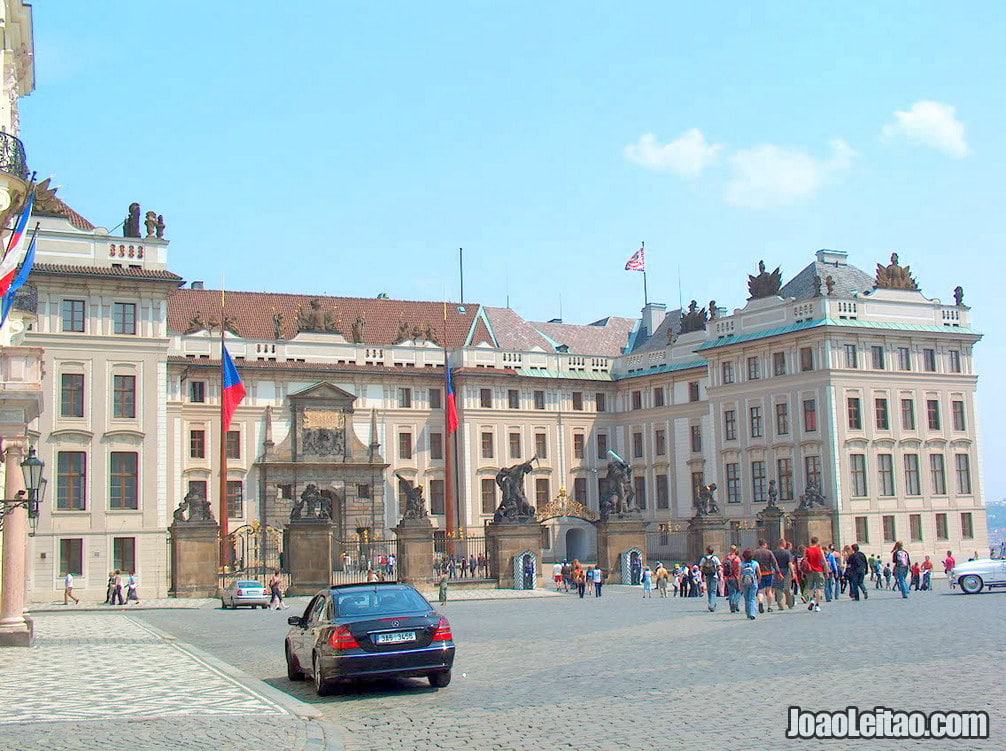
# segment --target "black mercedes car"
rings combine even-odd
[[[291,680],[302,680],[307,676],[312,676],[318,695],[325,695],[334,681],[358,678],[428,677],[431,685],[440,688],[449,685],[455,653],[455,646],[450,625],[412,585],[394,582],[339,585],[320,592],[312,598],[303,615],[289,617],[290,630],[285,639],[285,648],[288,676]]]

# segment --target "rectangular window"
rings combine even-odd
[[[574,478],[573,487],[573,497],[576,502],[586,505],[588,500],[587,497],[587,479],[584,477]]]
[[[138,454],[134,452],[110,452],[110,476],[109,507],[114,510],[138,510]]]
[[[873,345],[871,348],[871,356],[873,369],[881,370],[885,369],[885,365],[884,350],[883,346]]]
[[[665,474],[656,474],[656,507],[659,509],[669,509],[669,489],[668,476]]]
[[[853,496],[861,497],[865,497],[867,494],[866,459],[864,454],[850,454],[851,480],[851,491]]]
[[[411,433],[403,432],[398,435],[399,458],[402,459],[408,460],[412,459],[412,437]]]
[[[492,432],[481,432],[481,458],[490,459],[494,457],[494,437]]]
[[[790,458],[779,458],[777,462],[778,490],[780,500],[792,500],[794,496],[792,461]]]
[[[647,508],[646,499],[646,482],[644,477],[640,476],[636,476],[634,479],[635,499],[636,504],[639,509],[644,510]]]
[[[653,390],[653,407],[660,407],[664,406],[664,391],[662,387],[658,387]]]
[[[700,397],[700,391],[699,382],[694,381],[689,383],[689,402],[695,402],[699,401]]]
[[[136,335],[136,305],[132,303],[123,303],[115,302],[113,305],[113,330],[115,334]]]
[[[954,400],[952,403],[952,410],[953,430],[962,432],[966,430],[965,412],[964,407],[964,402],[959,400]]]
[[[518,432],[511,432],[508,437],[509,451],[509,455],[511,459],[519,459],[522,455],[522,447],[521,434]]]
[[[901,399],[902,429],[907,431],[910,430],[915,430],[916,425],[915,421],[914,400],[910,399]]]
[[[520,407],[519,391],[516,389],[508,389],[507,395],[508,401],[508,408],[514,410],[519,409]],[[574,395],[574,409],[576,400]]]
[[[932,489],[933,495],[947,495],[946,487],[944,457],[942,454],[930,454],[930,462]]]
[[[606,394],[599,392],[595,394],[595,410],[598,412],[606,412]]]
[[[61,377],[61,406],[60,413],[62,417],[69,417],[84,418],[84,375],[64,373]]]
[[[736,414],[735,410],[726,410],[724,413],[724,440],[734,440],[737,438],[736,423]]]
[[[765,461],[751,461],[752,483],[753,502],[766,502],[766,470]]]
[[[803,401],[803,420],[805,432],[814,432],[817,430],[816,409],[816,399],[808,399]]]
[[[608,450],[608,435],[601,433],[596,436],[597,458],[600,459],[606,459]]]
[[[805,347],[800,349],[800,363],[801,371],[805,372],[814,370],[813,351],[812,347]]]
[[[923,540],[921,514],[909,514],[910,540],[913,542],[919,542]]]
[[[890,426],[888,406],[888,400],[885,398],[875,398],[875,410],[876,428],[879,430],[889,430]]]
[[[752,438],[758,438],[763,437],[763,432],[762,411],[761,407],[756,406],[750,408],[750,434]]]
[[[722,378],[723,385],[733,384],[735,380],[734,371],[734,362],[723,362],[721,366]]]
[[[69,451],[58,451],[57,456],[57,463],[56,506],[57,510],[86,510],[85,496],[86,486],[86,456],[85,452]]]
[[[949,350],[949,356],[950,372],[955,373],[962,373],[961,360],[961,354],[959,350]]]
[[[545,392],[541,390],[537,390],[533,392],[534,402],[534,408],[537,410],[545,410]]]
[[[960,495],[972,495],[969,454],[955,454],[955,466],[957,481],[957,493]]]
[[[493,404],[492,395],[492,390],[487,388],[482,388],[480,391],[480,408],[492,408]]]
[[[756,380],[760,378],[760,360],[756,357],[748,357],[746,362],[747,364],[747,376],[748,380]]]
[[[65,538],[60,540],[60,573],[64,574],[68,573],[75,576],[83,576],[83,542],[82,538]]]
[[[228,430],[226,436],[226,455],[228,459],[241,459],[241,432],[237,430]]]
[[[550,502],[550,495],[549,478],[535,478],[535,493],[536,509],[542,509]]]
[[[823,486],[820,457],[816,455],[804,456],[804,470],[805,480],[808,484],[813,482],[820,488]]]
[[[496,509],[496,485],[494,479],[490,478],[483,478],[480,483],[481,491],[481,509],[482,513],[492,515]]]
[[[641,433],[634,433],[632,438],[633,452],[633,458],[643,458],[643,437]]]
[[[113,555],[112,568],[127,573],[134,573],[136,569],[135,560],[135,537],[125,537],[123,538],[113,538]]]
[[[938,540],[946,540],[949,538],[948,531],[948,518],[946,513],[937,513],[935,516],[936,536]]]
[[[662,429],[657,429],[655,432],[655,454],[658,456],[662,456],[666,455],[666,431]]]
[[[243,481],[239,480],[228,480],[226,486],[227,499],[226,499],[228,519],[238,519],[243,518],[244,512]]]
[[[584,407],[583,402],[583,393],[575,390],[572,394],[572,407],[574,411],[582,411]]]
[[[411,388],[406,388],[402,387],[397,389],[398,404],[398,408],[412,408],[412,392]]]
[[[895,489],[893,463],[893,455],[885,453],[877,454],[877,460],[879,483],[879,494],[882,496],[895,496]]]
[[[205,391],[206,383],[203,381],[193,381],[189,383],[189,399],[191,403],[205,403]]]
[[[574,458],[582,460],[584,457],[584,445],[585,437],[583,433],[574,433],[573,438],[573,446]]]
[[[918,454],[905,454],[903,459],[905,474],[905,491],[907,496],[921,496],[921,486],[919,460]]]
[[[934,349],[925,348],[923,351],[924,371],[928,372],[936,372],[936,354]]]
[[[786,360],[784,352],[773,353],[773,376],[782,376],[786,374]]]
[[[428,390],[428,397],[430,409],[442,409],[442,391],[438,388],[432,388]]]
[[[62,332],[75,332],[80,333],[85,331],[85,300],[62,300]]]
[[[903,371],[911,371],[911,358],[910,349],[907,347],[898,347],[898,355],[899,369]]]
[[[535,433],[535,454],[539,460],[547,458],[547,438],[545,433]]]
[[[974,537],[973,517],[971,512],[964,512],[960,514],[961,526],[962,539],[973,539]]]
[[[399,479],[397,483],[398,515],[404,514],[407,506],[407,486],[405,480]]]
[[[855,531],[856,541],[859,543],[869,543],[868,528],[868,520],[866,516],[857,516],[855,519]]]
[[[697,425],[690,426],[690,439],[691,451],[694,453],[701,453],[702,449],[702,441],[701,426]]]
[[[432,514],[439,515],[445,514],[445,491],[444,480],[440,479],[431,479],[429,484],[430,509]]]
[[[735,463],[727,463],[725,466],[725,474],[727,482],[727,503],[741,503],[741,498],[740,483],[739,464]]]
[[[370,484],[360,483],[356,485],[356,493],[358,498],[363,499],[371,499],[371,488]],[[288,484],[278,486],[280,490],[280,497],[284,499],[292,499],[292,485]]]
[[[855,430],[862,430],[861,404],[861,400],[857,397],[848,397],[847,402],[848,428]]]
[[[431,432],[429,436],[430,454],[431,460],[443,460],[444,456],[443,449],[443,434],[439,432]]]
[[[788,403],[777,403],[775,406],[776,430],[777,435],[783,436],[789,434],[789,426]]]
[[[206,435],[205,430],[199,429],[190,430],[190,458],[197,459],[204,459],[206,455]]]
[[[636,390],[631,393],[631,406],[632,410],[638,410],[642,408],[642,395],[641,391]]]
[[[896,539],[895,516],[891,515],[884,515],[882,518],[882,526],[884,542],[894,542]]]
[[[927,400],[927,422],[930,430],[940,430],[941,424],[940,418],[939,401],[937,400]]]
[[[853,344],[846,344],[844,346],[846,362],[846,367],[849,368],[854,369],[858,368],[858,354],[857,345]]]

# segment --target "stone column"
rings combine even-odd
[[[171,595],[180,598],[210,598],[219,596],[219,526],[214,522],[184,521],[174,523],[169,527],[171,560]]]
[[[822,546],[836,541],[833,526],[833,518],[832,509],[825,507],[813,507],[808,509],[798,509],[792,513],[794,546],[809,545],[811,537],[817,537]]]
[[[640,566],[645,566],[648,559],[647,540],[644,522],[641,517],[618,518],[613,517],[597,523],[597,535],[598,563],[607,574],[609,583],[630,584],[624,580],[623,567],[627,573],[628,568],[622,566],[623,558],[633,550],[638,550],[640,554]]]
[[[705,553],[705,548],[709,546],[713,547],[715,554],[721,558],[729,549],[729,523],[726,518],[718,515],[697,515],[690,520],[688,530],[688,550],[690,563],[697,563]]]
[[[25,617],[26,563],[28,517],[26,508],[7,506],[4,518],[2,568],[3,578],[0,599],[0,646],[29,646],[32,640],[33,630],[31,619]],[[11,500],[18,498],[18,492],[23,493],[22,498],[28,498],[20,465],[25,455],[24,441],[12,440],[5,444],[5,476],[4,499]]]
[[[333,527],[330,521],[325,519],[310,519],[290,522],[286,529],[285,540],[285,562],[290,575],[289,595],[293,596],[312,595],[331,586],[333,567]]]
[[[434,527],[428,516],[420,519],[403,519],[394,530],[397,541],[397,557],[398,579],[415,584],[427,582],[433,580],[434,543]]]
[[[497,588],[524,588],[514,579],[514,565],[516,557],[527,550],[535,556],[536,572],[535,587],[541,587],[541,551],[542,525],[533,519],[529,522],[493,522],[486,526],[486,544],[490,570],[490,576],[497,579]]]

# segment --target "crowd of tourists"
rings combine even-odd
[[[434,571],[438,580],[441,575],[445,575],[450,579],[489,578],[488,561],[485,555],[472,555],[438,555],[434,561]]]
[[[575,558],[572,563],[565,561],[553,565],[552,577],[556,591],[575,592],[581,598],[587,596],[602,597],[602,588],[608,577],[607,572],[597,565],[585,565]]]

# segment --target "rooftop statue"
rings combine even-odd
[[[956,286],[953,292],[955,303],[959,307],[963,305],[964,290],[962,286]]]
[[[127,215],[123,222],[123,237],[140,238],[140,203],[133,202],[129,205]]]
[[[877,265],[875,284],[876,288],[895,289],[918,290],[918,286],[911,274],[909,266],[900,267],[898,253],[891,253],[890,264],[886,267],[881,264]]]
[[[749,293],[749,300],[765,298],[778,295],[782,285],[781,269],[778,266],[773,272],[767,273],[764,261],[759,261],[757,275],[749,275],[748,285]]]
[[[704,330],[708,317],[706,308],[699,309],[696,301],[692,300],[686,312],[682,313],[680,321],[680,334]]]

